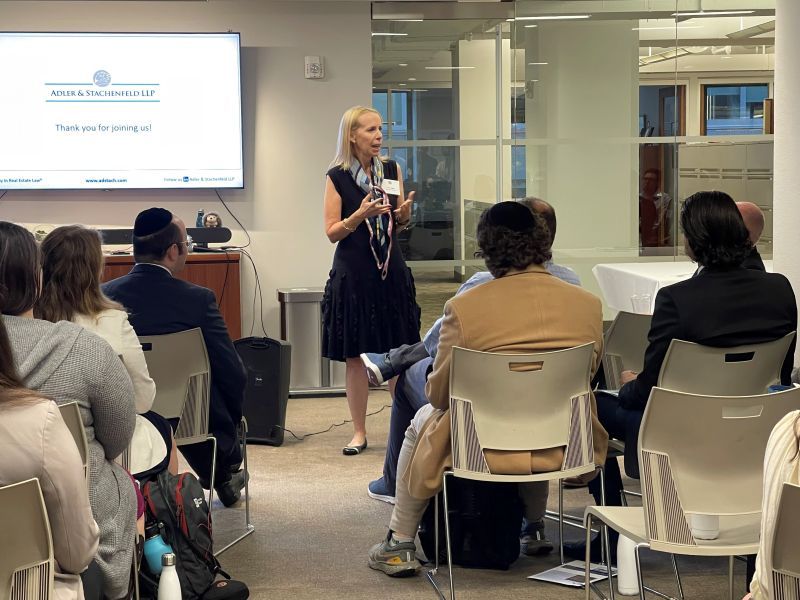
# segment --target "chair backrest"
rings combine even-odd
[[[514,451],[527,451],[564,446],[568,448],[565,468],[573,468],[592,462],[592,450],[590,398],[590,375],[594,344],[548,352],[517,354],[480,352],[457,347],[453,348],[450,378],[452,440],[455,467],[481,471],[482,453],[475,453],[475,442],[483,449]]]
[[[210,371],[207,351],[201,330],[196,328],[175,333],[153,336],[140,336],[140,340],[150,375],[156,384],[156,394],[152,410],[168,419],[179,418],[180,422],[175,433],[175,441],[180,444],[190,444],[206,440],[208,432],[208,417],[210,393]]]
[[[67,427],[76,443],[84,470],[85,477],[88,483],[89,479],[88,460],[88,442],[77,402],[71,402],[59,405],[60,414]]]
[[[781,368],[795,333],[791,332],[785,336],[770,342],[726,348],[715,348],[675,339],[670,344],[661,367],[657,387],[700,394],[724,396],[752,395],[766,393],[769,386],[780,382]]]
[[[687,515],[691,513],[717,515],[755,515],[761,512],[763,461],[767,442],[774,426],[788,413],[800,407],[800,387],[771,394],[729,397],[692,394],[654,387],[645,410],[639,436],[639,452],[645,516],[650,539],[669,543],[695,545]]]
[[[800,486],[789,483],[784,483],[781,493],[777,512],[772,545],[772,598],[784,600],[794,600],[800,596],[800,554],[797,550],[797,545],[800,538]],[[778,593],[779,589],[783,594]]]
[[[607,389],[617,389],[621,387],[620,375],[623,370],[630,370],[641,372],[648,343],[648,335],[653,315],[643,314],[638,314],[620,311],[615,318],[605,335],[604,352],[602,360]]]
[[[47,600],[53,595],[54,567],[52,541],[49,522],[38,479],[31,479],[0,488],[0,531],[2,531],[3,548],[0,552],[0,597],[15,600]]]

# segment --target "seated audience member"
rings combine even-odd
[[[170,426],[166,419],[151,411],[157,388],[149,374],[142,348],[122,306],[104,296],[99,286],[104,264],[100,237],[97,232],[79,225],[56,227],[41,244],[43,267],[43,288],[34,310],[35,317],[54,322],[65,320],[74,322],[105,339],[122,360],[133,385],[137,415],[136,426],[131,444],[129,470],[140,479],[151,473],[157,473],[171,465],[172,474],[177,474],[177,457],[175,453]]]
[[[443,317],[439,317],[422,341],[413,345],[405,345],[383,354],[361,354],[371,384],[379,385],[395,376],[399,376],[394,395],[389,435],[382,477],[368,484],[368,495],[372,498],[394,504],[397,472],[397,462],[407,428],[417,410],[429,402],[425,394],[425,382],[437,352]],[[522,536],[522,551],[527,554],[538,554],[552,549],[552,544],[545,537],[543,520],[527,524]],[[543,200],[531,197],[518,202],[542,217],[548,230],[551,250],[556,232],[556,216],[553,207]],[[580,286],[580,280],[575,272],[548,259],[542,265],[551,274],[568,283]],[[462,284],[456,293],[457,296],[479,285],[495,279],[489,271],[479,271]]]
[[[90,505],[100,532],[99,548],[95,560],[102,574],[103,589],[107,599],[123,598],[127,593],[136,529],[137,500],[132,480],[126,471],[114,461],[129,444],[135,427],[134,395],[130,379],[116,354],[106,341],[73,323],[62,321],[54,323],[33,318],[33,309],[41,289],[41,269],[39,248],[30,232],[15,224],[0,221],[0,289],[8,290],[0,305],[18,373],[26,387],[54,400],[59,404],[74,401],[78,403],[89,446]]]
[[[191,244],[183,221],[162,208],[149,208],[136,217],[133,235],[135,265],[129,274],[106,283],[102,287],[104,294],[128,309],[130,323],[139,336],[168,334],[201,327],[208,354],[211,372],[211,393],[209,415],[209,430],[217,439],[215,488],[220,499],[226,507],[239,501],[246,477],[239,467],[242,459],[238,441],[238,428],[242,415],[242,406],[246,376],[244,368],[231,340],[212,291],[173,277],[183,270]],[[210,484],[212,446],[208,442],[180,447],[181,451],[206,488]]]
[[[687,255],[701,266],[694,277],[660,289],[657,293],[642,373],[622,372],[623,385],[617,397],[603,392],[597,394],[597,404],[600,421],[611,436],[625,441],[625,470],[629,476],[639,478],[637,450],[639,427],[651,389],[656,383],[666,351],[674,338],[714,347],[726,347],[767,342],[780,338],[797,329],[797,311],[795,297],[790,283],[785,276],[742,267],[742,262],[752,249],[745,224],[733,200],[725,192],[697,192],[686,200],[680,215],[680,224],[684,233]],[[606,505],[619,505],[622,486],[618,462],[614,457],[607,461],[605,469]],[[781,368],[781,383],[789,384],[795,345],[793,341]],[[569,544],[566,551],[573,557],[582,556],[586,549],[580,544]],[[596,502],[600,503],[599,483],[595,481],[589,484]]]
[[[34,478],[39,479],[50,526],[56,570],[54,592],[55,600],[77,600],[84,597],[79,575],[93,560],[98,548],[99,531],[92,515],[81,458],[72,436],[62,419],[58,406],[53,402],[24,387],[17,374],[10,344],[2,320],[0,320],[0,487]],[[7,545],[3,552],[13,552],[13,548]]]
[[[771,555],[779,501],[783,483],[789,483],[800,485],[800,472],[797,467],[800,460],[800,411],[793,411],[785,416],[775,427],[770,436],[765,453],[760,544],[757,557],[755,574],[750,583],[750,593],[745,599],[760,600],[768,600],[778,597],[773,587]]]
[[[745,268],[765,271],[765,266],[756,246],[762,234],[765,224],[764,214],[758,206],[750,202],[737,202],[736,204],[739,211],[747,228],[752,249],[742,262],[742,266]]]
[[[387,538],[369,551],[369,566],[392,576],[411,575],[418,569],[414,541],[418,525],[430,499],[440,488],[443,470],[450,461],[449,377],[452,348],[456,346],[482,351],[519,353],[557,350],[588,343],[594,343],[593,371],[597,368],[602,346],[602,317],[600,300],[577,286],[568,284],[549,274],[544,265],[550,258],[550,236],[542,218],[516,202],[500,202],[482,213],[477,230],[478,246],[494,279],[449,300],[446,305],[436,357],[424,391],[429,402],[417,411],[406,431],[397,466],[396,501]],[[543,518],[547,497],[547,482],[520,485],[527,520],[535,522]],[[560,469],[563,457],[561,448],[543,452],[534,452],[524,458],[528,473]],[[519,465],[519,453],[494,452],[486,456],[493,473],[509,473],[511,461]],[[607,435],[597,423],[594,431],[595,457],[601,465],[607,449]],[[487,312],[487,307],[501,308]]]

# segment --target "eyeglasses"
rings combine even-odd
[[[180,245],[186,245],[187,251],[191,253],[193,250],[194,242],[193,244],[193,239],[191,236],[187,235],[187,237],[185,241],[178,242],[175,244]]]

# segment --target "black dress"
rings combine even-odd
[[[405,264],[398,242],[395,227],[392,236],[392,247],[386,279],[382,279],[370,246],[367,224],[363,221],[352,233],[338,242],[322,303],[323,322],[322,355],[331,359],[341,361],[365,352],[384,352],[404,344],[412,344],[419,341],[420,309],[416,302],[414,281],[410,270]],[[359,208],[365,194],[355,182],[349,170],[334,167],[327,173],[342,200],[342,219],[346,218]],[[397,180],[397,163],[388,160],[384,165],[384,178]],[[398,196],[389,195],[393,210],[397,207]]]

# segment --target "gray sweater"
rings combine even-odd
[[[94,518],[100,528],[100,542],[96,559],[104,577],[104,592],[108,598],[122,598],[127,590],[135,538],[136,495],[131,479],[125,470],[112,461],[129,445],[135,426],[134,396],[131,382],[123,365],[108,343],[77,325],[64,321],[55,323],[34,319],[3,315],[3,319],[9,334],[18,370],[26,385],[61,404],[76,401],[79,406],[89,446],[90,502]]]

